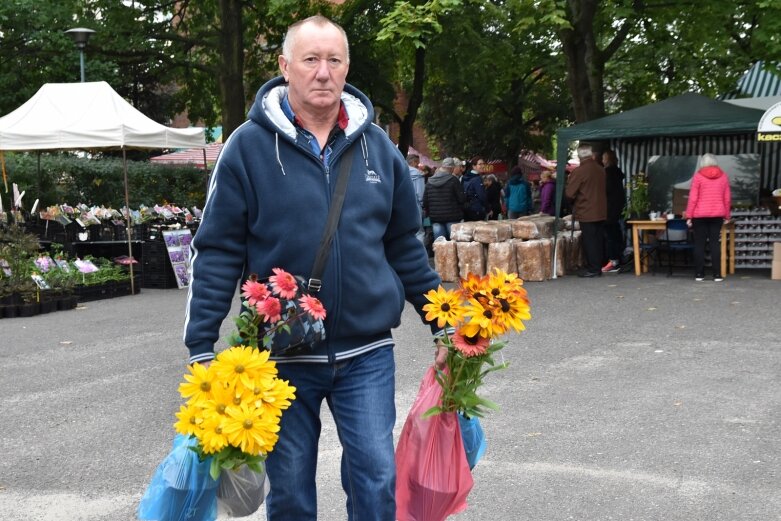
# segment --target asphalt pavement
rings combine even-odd
[[[563,278],[527,285],[534,315],[521,335],[511,335],[503,354],[511,367],[490,375],[483,393],[502,407],[482,420],[489,448],[473,472],[475,481],[465,513],[453,516],[454,521],[501,520],[558,521],[562,520],[767,521],[781,518],[781,282],[769,280],[769,273],[745,271],[720,283],[695,281],[689,276],[613,274],[594,279]],[[180,403],[176,389],[185,367],[186,351],[180,339],[186,291],[144,289],[139,295],[88,303],[75,310],[0,321],[0,521],[118,521],[134,519],[135,508],[158,463],[171,448],[173,416]],[[397,331],[397,437],[426,368],[433,360],[430,335],[409,307]],[[325,409],[318,476],[320,521],[346,520],[338,473],[340,450],[329,412]],[[266,519],[262,509],[247,520]],[[224,334],[233,327],[226,320]]]

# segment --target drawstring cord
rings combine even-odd
[[[285,173],[284,167],[281,161],[279,150],[279,134],[275,132],[275,140],[276,158],[279,165],[284,176],[286,176],[286,171]]]

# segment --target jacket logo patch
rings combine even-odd
[[[366,182],[374,184],[381,183],[381,179],[379,174],[378,174],[373,170],[367,170],[365,178]]]

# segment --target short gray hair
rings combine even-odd
[[[578,146],[577,151],[577,155],[580,160],[592,158],[593,154],[593,149],[591,145],[582,144]]]
[[[711,153],[705,153],[700,157],[699,162],[699,168],[710,166],[718,166],[718,161],[715,155]]]
[[[321,15],[316,15],[294,23],[288,29],[283,42],[282,50],[282,54],[289,63],[292,59],[292,49],[295,43],[296,36],[299,29],[304,25],[308,23],[312,23],[321,27],[328,25],[333,26],[339,30],[344,40],[346,55],[346,61],[348,65],[350,61],[349,44],[347,35],[345,31],[340,25]]]

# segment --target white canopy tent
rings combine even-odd
[[[105,82],[44,84],[34,96],[14,111],[0,118],[0,150],[36,150],[114,148],[188,148],[205,146],[204,128],[173,129],[153,121],[128,103]]]
[[[34,96],[14,111],[0,118],[0,151],[11,150],[17,151],[79,149],[119,148],[123,149],[125,196],[125,203],[129,212],[129,201],[126,153],[126,148],[182,148],[205,147],[204,128],[173,129],[155,122],[129,104],[105,82],[86,82],[84,83],[44,84]],[[132,256],[132,248],[130,240],[130,215],[127,219],[128,254]],[[133,283],[131,263],[131,288]]]

